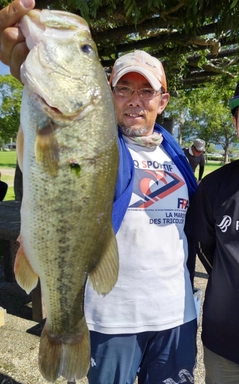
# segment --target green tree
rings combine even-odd
[[[143,49],[162,61],[166,71],[170,91],[174,88],[181,89],[211,81],[220,74],[224,74],[232,78],[236,76],[235,66],[238,62],[239,44],[239,0],[233,0],[154,0],[40,0],[36,0],[36,8],[61,9],[80,15],[88,21],[102,64],[106,70],[110,71],[116,58],[124,53],[137,49]],[[0,9],[7,4],[12,0],[0,0]]]
[[[161,60],[164,65],[168,81],[169,91],[178,90],[179,98],[172,98],[168,109],[176,120],[179,128],[179,141],[181,145],[184,139],[190,139],[199,135],[209,143],[221,144],[224,148],[226,160],[229,148],[237,141],[234,129],[229,116],[228,99],[232,96],[238,76],[239,28],[239,0],[204,0],[196,1],[174,0],[169,1],[161,0],[121,0],[36,0],[36,8],[63,9],[77,14],[87,19],[89,23],[93,38],[97,44],[100,60],[106,70],[110,71],[115,60],[121,54],[136,49],[143,49]],[[5,83],[2,89],[5,93],[2,100],[0,119],[0,134],[7,134],[11,129],[16,132],[15,124],[18,117],[17,109],[20,105],[10,102],[11,98],[15,98],[15,93],[11,94],[11,84],[8,91]],[[11,2],[11,0],[0,0],[0,8]]]
[[[194,133],[188,131],[186,135],[184,128],[187,124],[187,122],[190,118],[190,112],[192,108],[191,98],[189,96],[190,92],[186,90],[182,90],[175,93],[171,97],[168,105],[165,112],[164,111],[165,116],[172,118],[174,122],[174,125],[177,129],[177,136],[178,142],[182,147],[185,138],[190,140],[190,136]]]
[[[233,94],[232,89],[235,89],[236,83],[233,81],[227,80],[227,87],[225,87],[225,79],[219,78],[212,83],[208,83],[205,87],[195,88],[188,90],[181,90],[177,98],[171,98],[170,102],[167,108],[167,114],[173,117],[182,137],[182,142],[188,142],[193,141],[197,136],[205,140],[208,146],[211,144],[217,145],[221,145],[224,151],[224,161],[228,162],[229,150],[236,146],[239,142],[234,126],[232,122],[231,114],[228,103]]]
[[[22,92],[22,86],[19,81],[14,78],[10,75],[6,75],[4,76],[0,76],[0,136],[2,140],[6,142],[11,139],[15,140],[20,122],[20,111]]]

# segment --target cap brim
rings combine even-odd
[[[154,90],[159,91],[162,86],[163,86],[160,82],[151,72],[144,68],[140,68],[137,66],[131,66],[124,68],[116,74],[112,81],[112,86],[114,87],[120,79],[123,76],[127,73],[135,72],[139,73],[147,79],[153,88]]]
[[[237,107],[239,106],[239,96],[238,96],[231,98],[229,101],[229,106],[231,110],[232,110]]]

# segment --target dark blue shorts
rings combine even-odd
[[[146,332],[135,334],[130,334],[108,335],[91,331],[91,364],[88,376],[89,384],[134,384],[137,374],[139,384],[159,384],[194,383],[194,371],[197,351],[196,347],[197,319],[178,327],[168,330],[156,332]]]

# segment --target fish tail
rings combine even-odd
[[[86,376],[89,368],[90,360],[90,345],[89,332],[84,318],[81,318],[80,331],[75,335],[69,335],[61,336],[50,333],[46,324],[42,332],[39,351],[39,368],[41,373],[45,379],[51,382],[55,382],[59,376],[63,376],[68,381],[72,381],[75,379],[81,379]]]

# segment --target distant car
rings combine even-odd
[[[15,142],[11,142],[13,143],[5,144],[4,149],[7,150],[15,150],[16,148],[16,143]]]
[[[225,157],[221,154],[217,153],[206,153],[207,158],[217,158],[221,159]]]

